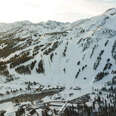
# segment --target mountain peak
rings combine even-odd
[[[104,14],[111,15],[115,15],[116,13],[116,8],[111,8],[107,10],[106,10]]]

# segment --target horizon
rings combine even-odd
[[[19,0],[21,1],[12,0],[12,2],[8,0],[5,0],[0,2],[0,15],[1,13],[0,19],[0,23],[12,23],[21,21],[25,21],[25,20],[29,21],[33,23],[45,22],[50,20],[54,21],[63,22],[73,22],[82,19],[89,18],[94,16],[99,15],[106,11],[107,9],[112,8],[116,8],[116,1],[114,0],[76,0],[47,0],[49,1],[41,0]]]

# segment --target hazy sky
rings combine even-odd
[[[0,0],[0,22],[11,22],[25,20],[29,20],[33,22],[37,22],[49,20],[65,21],[63,22],[69,21],[71,22],[77,20],[81,18],[84,18],[94,16],[98,14],[102,13],[109,8],[116,7],[116,0]]]

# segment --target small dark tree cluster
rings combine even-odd
[[[51,53],[50,56],[51,63],[53,60],[54,53]]]
[[[79,75],[81,70],[79,69],[75,77],[76,78],[78,78]]]
[[[13,68],[27,61],[28,61],[34,57],[30,56],[29,57],[29,53],[24,53],[24,54],[15,58],[11,59],[10,69],[11,68]]]
[[[40,60],[39,65],[38,63],[38,68],[36,68],[36,71],[39,73],[44,73],[45,71],[43,64],[43,60]]]
[[[22,74],[31,74],[31,71],[29,67],[27,66],[22,65],[22,66],[17,67],[15,70],[17,73]]]
[[[6,77],[10,76],[9,72],[7,68],[6,62],[0,62],[0,74],[6,76]]]
[[[21,107],[22,108],[20,108],[15,112],[16,116],[21,116],[25,114],[25,109]]]
[[[82,71],[88,66],[86,65],[82,67]]]
[[[112,56],[116,62],[116,41],[115,41],[112,48]]]
[[[77,65],[80,65],[81,62],[79,61],[78,60]]]
[[[63,52],[63,56],[66,56],[67,46],[68,48],[68,43],[67,41],[65,48]]]
[[[35,60],[36,61],[32,61],[32,63],[30,65],[31,70],[33,70],[34,67],[37,61]]]
[[[96,62],[94,63],[93,68],[95,71],[97,69],[99,65],[101,60],[101,56],[103,55],[104,51],[105,50],[101,50],[101,52],[100,52],[98,57],[97,58]]]
[[[100,63],[101,59],[101,57],[97,57],[97,59],[93,66],[93,69],[96,70]]]
[[[15,71],[20,74],[31,74],[31,69],[32,71],[36,63],[36,59],[35,61],[32,61],[32,63],[28,65],[22,65],[16,68]]]
[[[90,37],[88,37],[84,39],[85,41],[85,43],[83,45],[83,51],[82,49],[83,53],[86,49],[90,47],[91,42],[92,38]]]
[[[109,40],[107,40],[104,45],[105,45],[105,48],[109,42]]]
[[[57,41],[55,42],[54,43],[51,48],[49,47],[46,51],[45,49],[44,54],[48,55],[53,51],[59,46],[59,42]]]
[[[116,70],[112,70],[111,74],[112,72],[112,74],[116,74]]]
[[[91,59],[93,55],[96,47],[96,45],[94,45],[94,46],[91,53],[90,57]]]
[[[106,71],[104,70],[111,69],[112,64],[111,63],[107,63],[104,68],[103,70]]]
[[[102,79],[110,73],[106,72],[100,72],[96,75],[95,80],[98,81]]]

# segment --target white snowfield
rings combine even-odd
[[[45,23],[43,22],[36,24],[26,21],[22,22],[18,22],[11,24],[0,24],[0,40],[6,34],[11,33],[15,33],[11,39],[20,38],[31,38],[31,44],[22,50],[17,50],[16,52],[12,53],[7,57],[0,57],[0,61],[7,61],[11,58],[17,54],[18,56],[23,51],[29,50],[30,56],[32,56],[35,46],[43,45],[38,51],[38,52],[33,58],[28,61],[13,68],[10,68],[10,63],[7,64],[8,70],[10,74],[14,75],[17,79],[13,81],[5,83],[5,77],[1,75],[0,82],[0,93],[4,94],[7,90],[25,88],[24,82],[29,81],[33,82],[34,81],[38,82],[43,85],[47,88],[49,84],[51,87],[58,86],[64,86],[65,90],[60,93],[53,96],[44,98],[44,101],[52,101],[60,96],[60,99],[65,101],[73,99],[86,94],[91,93],[93,88],[102,88],[107,81],[111,81],[115,74],[112,74],[112,71],[116,69],[116,48],[112,46],[115,46],[116,36],[116,9],[113,8],[108,10],[104,13],[98,16],[90,18],[91,19],[80,20],[73,23],[62,23],[53,21],[49,21]],[[23,65],[27,65],[31,63],[31,62],[36,60],[37,61],[33,69],[29,75],[20,74],[15,71],[16,68]],[[39,63],[41,59],[43,61],[43,65],[45,72],[41,73],[37,73],[36,69],[37,69]],[[108,74],[99,80],[96,80],[96,75],[101,72],[108,72]],[[45,50],[51,49],[56,41],[58,44],[54,50],[47,54],[45,54]],[[27,44],[27,40],[17,42],[14,47],[20,45]],[[111,64],[111,67],[104,70],[104,68],[107,63]],[[0,44],[0,49],[4,48],[8,45]],[[42,48],[46,48],[43,50],[42,52]],[[53,55],[51,59],[51,54]]]

